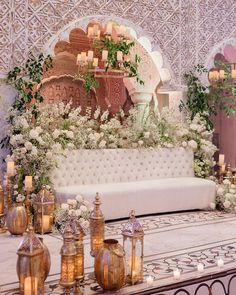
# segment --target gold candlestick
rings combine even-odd
[[[26,198],[25,202],[27,215],[28,225],[32,225],[32,221],[30,209],[31,202],[30,199],[30,195],[31,189],[29,188],[27,188],[26,193]]]

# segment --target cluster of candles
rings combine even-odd
[[[176,268],[178,269],[176,269],[173,271],[173,275],[176,280],[179,280],[181,276],[181,272],[180,269]],[[200,263],[197,264],[197,269],[198,273],[203,273],[204,271],[204,264]],[[219,268],[222,268],[224,265],[224,260],[222,258],[218,258],[216,263]]]
[[[95,57],[94,58],[94,54],[93,50],[89,50],[86,54],[86,52],[82,52],[77,55],[77,65],[82,66],[86,66],[88,65],[97,68],[98,66],[99,59]],[[126,27],[122,25],[118,26],[110,22],[107,23],[105,30],[105,36],[111,38],[113,31],[113,26],[115,31],[119,38],[124,37],[122,38],[128,39],[129,35],[129,31]],[[98,25],[94,25],[93,27],[88,27],[88,38],[96,39],[100,39],[101,32]],[[101,57],[102,62],[106,63],[108,60],[108,50],[102,50],[102,59]],[[122,62],[124,58],[123,53],[122,51],[118,51],[116,57],[118,62]]]
[[[224,70],[214,70],[209,72],[209,80],[211,81],[215,81],[222,80],[226,78],[226,75]],[[234,68],[232,68],[231,71],[231,78],[234,79],[236,78],[236,69]],[[235,66],[235,64],[232,65]]]

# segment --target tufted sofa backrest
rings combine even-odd
[[[193,151],[180,148],[169,149],[162,148],[160,149],[110,149],[88,150],[76,150],[68,152],[66,156],[61,156],[57,157],[58,167],[52,173],[52,179],[55,187],[63,186],[87,184],[124,182],[147,180],[160,178],[183,177],[190,177],[194,175],[193,168]]]

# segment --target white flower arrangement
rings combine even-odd
[[[62,203],[60,207],[56,209],[54,213],[55,221],[55,229],[61,233],[63,233],[65,227],[70,218],[71,215],[76,215],[77,218],[80,224],[86,233],[87,230],[88,232],[89,224],[89,218],[92,208],[89,202],[85,200],[82,196],[78,195],[77,195],[75,199],[69,199],[68,198],[67,203]]]
[[[29,108],[23,114],[18,114],[15,110],[10,115],[12,119],[12,123],[9,134],[10,140],[10,146],[12,153],[11,157],[15,162],[17,166],[17,173],[16,182],[19,186],[18,193],[23,194],[23,180],[25,175],[33,175],[35,192],[38,192],[43,185],[52,185],[49,175],[51,170],[55,168],[57,164],[55,156],[60,154],[69,149],[93,149],[116,148],[159,148],[163,147],[170,148],[178,147],[189,148],[194,151],[195,159],[194,167],[196,176],[201,177],[208,177],[210,173],[213,162],[212,158],[216,148],[212,143],[212,133],[206,129],[206,123],[200,115],[196,115],[193,120],[188,119],[183,123],[176,123],[173,118],[175,117],[173,112],[165,107],[160,114],[151,113],[142,126],[136,122],[137,114],[136,109],[131,109],[128,117],[124,119],[124,112],[122,111],[114,117],[109,118],[109,111],[102,112],[99,107],[92,116],[90,109],[82,116],[80,108],[72,109],[70,104],[59,103],[53,105],[37,106],[38,114],[37,118],[33,118],[33,109]]]
[[[216,202],[215,204],[216,208],[229,212],[235,212],[236,210],[236,185],[232,184],[230,180],[226,179],[220,184],[217,184],[216,189]]]

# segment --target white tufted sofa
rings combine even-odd
[[[58,157],[58,168],[53,171],[52,178],[57,194],[58,202],[63,202],[68,198],[73,198],[78,194],[83,195],[88,201],[92,202],[96,192],[99,192],[102,200],[102,210],[107,219],[114,219],[127,217],[131,209],[135,209],[137,215],[184,210],[207,208],[215,197],[215,186],[214,182],[194,177],[193,166],[193,154],[191,150],[177,149],[115,149],[93,150],[78,150],[70,152],[65,156]]]

